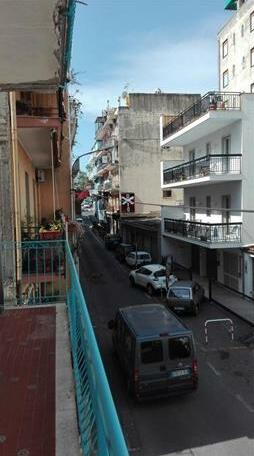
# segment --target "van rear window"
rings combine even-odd
[[[169,339],[168,343],[169,351],[169,357],[171,360],[178,359],[186,358],[190,357],[191,353],[191,347],[190,338],[188,337],[176,337],[178,338],[173,338]]]
[[[155,340],[157,341],[153,341],[143,342],[141,344],[141,362],[144,364],[149,364],[153,363],[162,362],[163,358],[163,353],[162,342],[159,340]]]

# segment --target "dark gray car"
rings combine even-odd
[[[174,311],[185,312],[189,312],[197,315],[200,309],[200,305],[204,298],[204,291],[203,287],[196,282],[192,281],[176,281],[173,285],[169,287],[167,294],[167,304],[169,309]]]

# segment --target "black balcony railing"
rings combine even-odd
[[[223,155],[210,155],[204,156],[195,160],[163,170],[163,181],[164,185],[197,178],[214,175],[223,175],[227,174],[238,175],[241,173],[241,160],[242,154],[237,154]]]
[[[26,101],[21,100],[17,100],[16,103],[16,112],[18,116],[22,116],[41,117],[58,117],[60,116],[59,112],[59,108],[56,106],[34,106],[30,103]]]
[[[164,220],[164,228],[165,232],[209,243],[226,242],[241,242],[241,223],[214,223],[209,224],[205,223],[192,221],[188,220],[174,219],[168,219],[168,218]]]
[[[182,112],[174,119],[169,122],[163,129],[163,140],[175,133],[192,122],[208,112],[212,110],[218,110],[222,111],[227,110],[240,110],[240,93],[226,92],[209,92],[201,98],[191,106]]]

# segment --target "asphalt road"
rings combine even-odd
[[[93,324],[98,343],[130,454],[141,456],[183,455],[188,456],[254,456],[254,350],[252,345],[248,346],[244,345],[244,339],[253,329],[245,323],[213,303],[205,302],[198,317],[182,317],[193,330],[197,346],[199,369],[199,387],[197,392],[169,398],[137,403],[127,394],[124,378],[117,361],[112,354],[111,335],[106,324],[114,315],[118,307],[145,303],[160,302],[160,297],[149,297],[143,290],[129,287],[128,269],[116,261],[112,253],[105,250],[102,242],[87,229],[80,248],[80,278]],[[224,318],[229,317],[233,319],[235,331],[235,339],[232,343],[227,327],[220,325],[211,326],[209,330],[209,344],[205,345],[204,334],[204,321],[210,318]]]

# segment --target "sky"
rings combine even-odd
[[[88,6],[77,3],[73,38],[72,59],[71,65],[77,81],[76,85],[71,85],[70,89],[83,103],[76,144],[74,151],[75,156],[90,151],[94,143],[94,121],[108,105],[113,107],[118,105],[118,99],[124,91],[135,92],[154,92],[159,88],[162,92],[185,93],[204,93],[218,88],[217,49],[217,32],[231,16],[230,11],[224,11],[224,0],[85,0]],[[84,169],[88,156],[81,161],[81,168]]]

